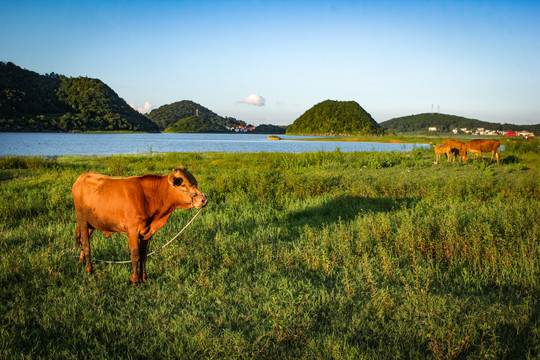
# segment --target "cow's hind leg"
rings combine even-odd
[[[80,228],[78,223],[77,221],[76,230],[76,247],[78,248],[82,246],[81,241],[81,237]],[[83,262],[84,258],[84,252],[81,248],[81,251],[79,259],[80,262]]]
[[[80,258],[80,260],[85,259],[86,263],[86,269],[87,273],[93,273],[93,269],[90,256],[90,243],[89,239],[93,229],[90,229],[87,222],[80,216],[78,216],[77,221],[77,226],[79,230],[78,234],[80,238],[79,240],[82,248]]]
[[[88,228],[88,244],[90,250],[90,238],[94,229],[92,228]],[[79,257],[80,262],[83,262],[85,257],[84,250],[85,249],[81,249],[80,258]]]
[[[81,235],[79,224],[77,224],[76,235],[76,245],[77,247],[81,247],[81,253],[80,251],[79,261],[82,262],[85,260],[85,256],[84,247],[82,246]],[[90,237],[93,231],[93,228],[88,228],[88,242],[90,242]]]
[[[490,165],[491,163],[496,156],[497,162],[498,165],[500,160],[500,155],[497,151],[497,149],[496,149],[492,151],[492,156],[490,160]]]
[[[139,264],[139,276],[141,281],[145,283],[147,280],[146,267],[146,263],[148,252],[149,247],[150,239],[146,240],[141,239],[139,243],[139,253],[140,257]]]
[[[132,272],[130,280],[133,285],[139,285],[139,277],[137,271],[138,264],[140,260],[139,241],[139,237],[138,233],[128,233],[128,241],[130,249],[131,254],[132,268]]]

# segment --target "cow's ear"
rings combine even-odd
[[[174,186],[174,170],[173,168],[173,173],[169,174],[168,177],[168,183],[172,186]]]

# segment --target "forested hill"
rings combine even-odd
[[[427,132],[429,127],[437,127],[437,132],[444,133],[450,133],[455,128],[459,129],[463,128],[472,129],[483,128],[487,130],[514,131],[530,131],[536,134],[540,132],[540,124],[536,125],[518,125],[493,123],[452,115],[433,113],[425,113],[423,114],[413,115],[396,118],[386,121],[380,123],[381,127],[386,130],[398,133],[417,132]]]
[[[292,125],[287,128],[287,134],[302,135],[381,135],[385,132],[362,107],[357,103],[353,101],[340,101],[326,100],[314,106],[297,119]]]
[[[73,78],[53,73],[44,75],[24,69],[10,62],[0,62],[0,131],[58,131],[62,132],[73,131],[137,131],[154,132],[158,131],[158,126],[143,115],[133,109],[108,86],[98,79],[83,77]]]
[[[225,126],[229,127],[246,126],[246,123],[229,117],[221,117],[210,110],[190,100],[183,100],[170,104],[164,105],[150,112],[147,117],[167,132],[228,132]]]

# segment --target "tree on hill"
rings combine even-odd
[[[144,131],[158,131],[158,126],[143,115],[134,110],[123,100],[108,86],[99,80],[84,77],[76,78],[68,78],[61,75],[61,84],[57,92],[59,99],[72,108],[75,114],[63,117],[66,122],[85,124],[85,127],[89,130],[121,130]]]
[[[0,62],[0,119],[21,117],[27,115],[64,113],[70,108],[59,101],[56,95],[56,91],[61,83],[60,76],[56,74],[41,75],[35,72],[24,70],[11,62]]]
[[[165,105],[153,110],[149,114],[145,115],[163,129],[167,129],[170,125],[174,124],[183,119],[195,117],[199,117],[205,120],[204,124],[200,119],[195,122],[202,125],[203,125],[206,130],[208,128],[207,124],[209,123],[221,126],[225,131],[225,126],[229,127],[246,126],[245,121],[240,121],[230,117],[222,117],[208,109],[190,100],[184,100],[174,103]],[[186,127],[182,126],[176,126],[177,132],[183,132],[178,130]],[[216,130],[211,132],[224,132],[213,126]],[[201,130],[202,131],[186,131],[189,132],[209,132]],[[187,127],[191,129],[191,125]]]
[[[12,63],[0,62],[0,130],[7,131],[111,131],[120,130],[158,132],[158,126],[141,114],[134,110],[109,87],[100,80],[85,77],[73,78],[55,74],[41,75],[21,68]]]
[[[381,135],[385,132],[362,107],[357,103],[353,101],[338,101],[326,100],[314,106],[297,119],[292,125],[287,128],[286,134],[305,135]]]
[[[229,131],[222,125],[214,122],[210,119],[199,116],[191,116],[179,120],[176,122],[168,126],[163,132],[170,133],[223,133]]]
[[[150,119],[163,129],[176,122],[181,119],[187,118],[193,116],[201,116],[205,118],[209,118],[218,117],[218,115],[206,108],[190,100],[183,100],[175,103],[165,105],[153,110],[146,115]]]

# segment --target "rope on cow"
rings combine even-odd
[[[163,249],[176,239],[179,235],[183,233],[186,228],[190,225],[199,214],[202,210],[202,208],[199,209],[199,210],[187,224],[171,239],[165,244],[159,248],[155,250],[149,254],[145,255],[148,257],[162,250]],[[95,262],[100,262],[108,264],[122,264],[129,263],[133,262],[131,260],[121,261],[112,261],[106,260],[94,259]]]

